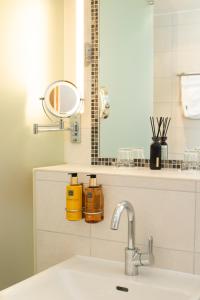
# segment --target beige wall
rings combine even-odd
[[[1,40],[0,63],[0,135],[1,139],[0,158],[0,271],[0,289],[4,288],[31,275],[33,271],[32,216],[32,167],[62,163],[64,158],[63,133],[50,134],[46,133],[36,136],[32,135],[32,122],[49,122],[44,118],[38,98],[42,95],[47,84],[54,80],[63,79],[64,51],[63,43],[64,37],[63,15],[64,5],[63,0],[17,0],[0,0],[0,32]]]

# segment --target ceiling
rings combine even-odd
[[[180,11],[189,10],[200,9],[200,0],[155,0],[155,12],[158,13],[166,13]]]

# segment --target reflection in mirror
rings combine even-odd
[[[136,0],[132,1],[126,1],[126,6],[122,0],[100,0],[99,7],[100,22],[99,23],[99,34],[100,38],[99,45],[100,56],[99,67],[99,86],[105,86],[109,92],[109,98],[113,100],[108,119],[102,118],[101,112],[100,133],[100,155],[104,157],[116,157],[119,148],[140,147],[144,147],[146,157],[149,152],[150,131],[149,122],[149,117],[153,111],[153,96],[152,92],[153,80],[153,14],[152,6],[148,5],[147,1]],[[102,90],[100,89],[99,101],[101,107]],[[110,25],[108,26],[108,19]]]
[[[53,83],[47,88],[44,99],[45,105],[45,106],[51,114],[52,114],[57,117],[67,118],[77,112],[80,107],[80,97],[77,89],[75,85],[70,82],[66,81],[58,81]]]
[[[181,95],[181,99],[184,115],[186,118],[193,119],[200,119],[200,74],[182,74],[180,75]]]
[[[154,96],[154,114],[161,115],[164,113],[172,117],[168,138],[169,154],[170,159],[183,159],[185,150],[199,148],[200,143],[199,136],[200,121],[197,117],[198,113],[197,109],[200,89],[197,77],[192,74],[200,74],[200,58],[199,54],[200,40],[200,1],[192,0],[186,0],[182,1],[176,0],[171,1],[159,0],[155,2],[154,27],[154,36],[155,40],[154,47],[154,63],[155,67],[154,76],[154,85],[155,89]],[[185,112],[183,109],[183,102],[184,100]],[[176,76],[183,74],[187,76]]]
[[[100,99],[99,98],[100,102],[100,118],[103,119],[107,119],[109,116],[111,107],[110,106],[110,102],[109,95],[108,91],[106,87],[101,87],[100,90],[100,97],[99,95]]]
[[[200,58],[199,54],[200,40],[200,2],[195,0],[174,1],[159,0],[155,1],[155,6],[147,5],[147,1],[127,1],[126,6],[123,5],[121,0],[112,1],[99,0],[99,45],[99,86],[106,86],[109,91],[109,97],[113,100],[108,119],[100,119],[99,150],[98,154],[101,159],[117,157],[117,150],[121,148],[140,147],[145,148],[145,157],[149,159],[149,147],[151,140],[148,121],[151,114],[155,117],[165,116],[172,119],[168,133],[169,159],[179,161],[183,159],[184,149],[200,148],[199,133],[200,124],[199,113],[200,83],[199,76],[194,76],[189,80],[188,76],[182,78],[182,86],[178,74],[200,74]],[[183,90],[187,84],[187,91]],[[109,28],[106,24],[109,19]],[[154,32],[154,43],[153,40],[153,30]]]

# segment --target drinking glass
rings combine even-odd
[[[121,148],[118,150],[117,159],[117,166],[124,166],[129,167],[131,165],[132,159],[132,149],[130,148]]]

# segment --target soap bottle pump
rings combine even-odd
[[[95,174],[90,174],[92,175],[86,175],[90,177],[89,182],[89,186],[85,188],[85,221],[88,223],[96,223],[101,222],[104,218],[104,200],[102,187],[101,185],[97,185],[97,179]]]
[[[69,173],[69,175],[71,175],[70,179],[70,183],[66,188],[66,219],[70,221],[78,221],[82,219],[82,199],[83,189],[82,184],[79,184],[78,181],[78,177],[77,173]]]

